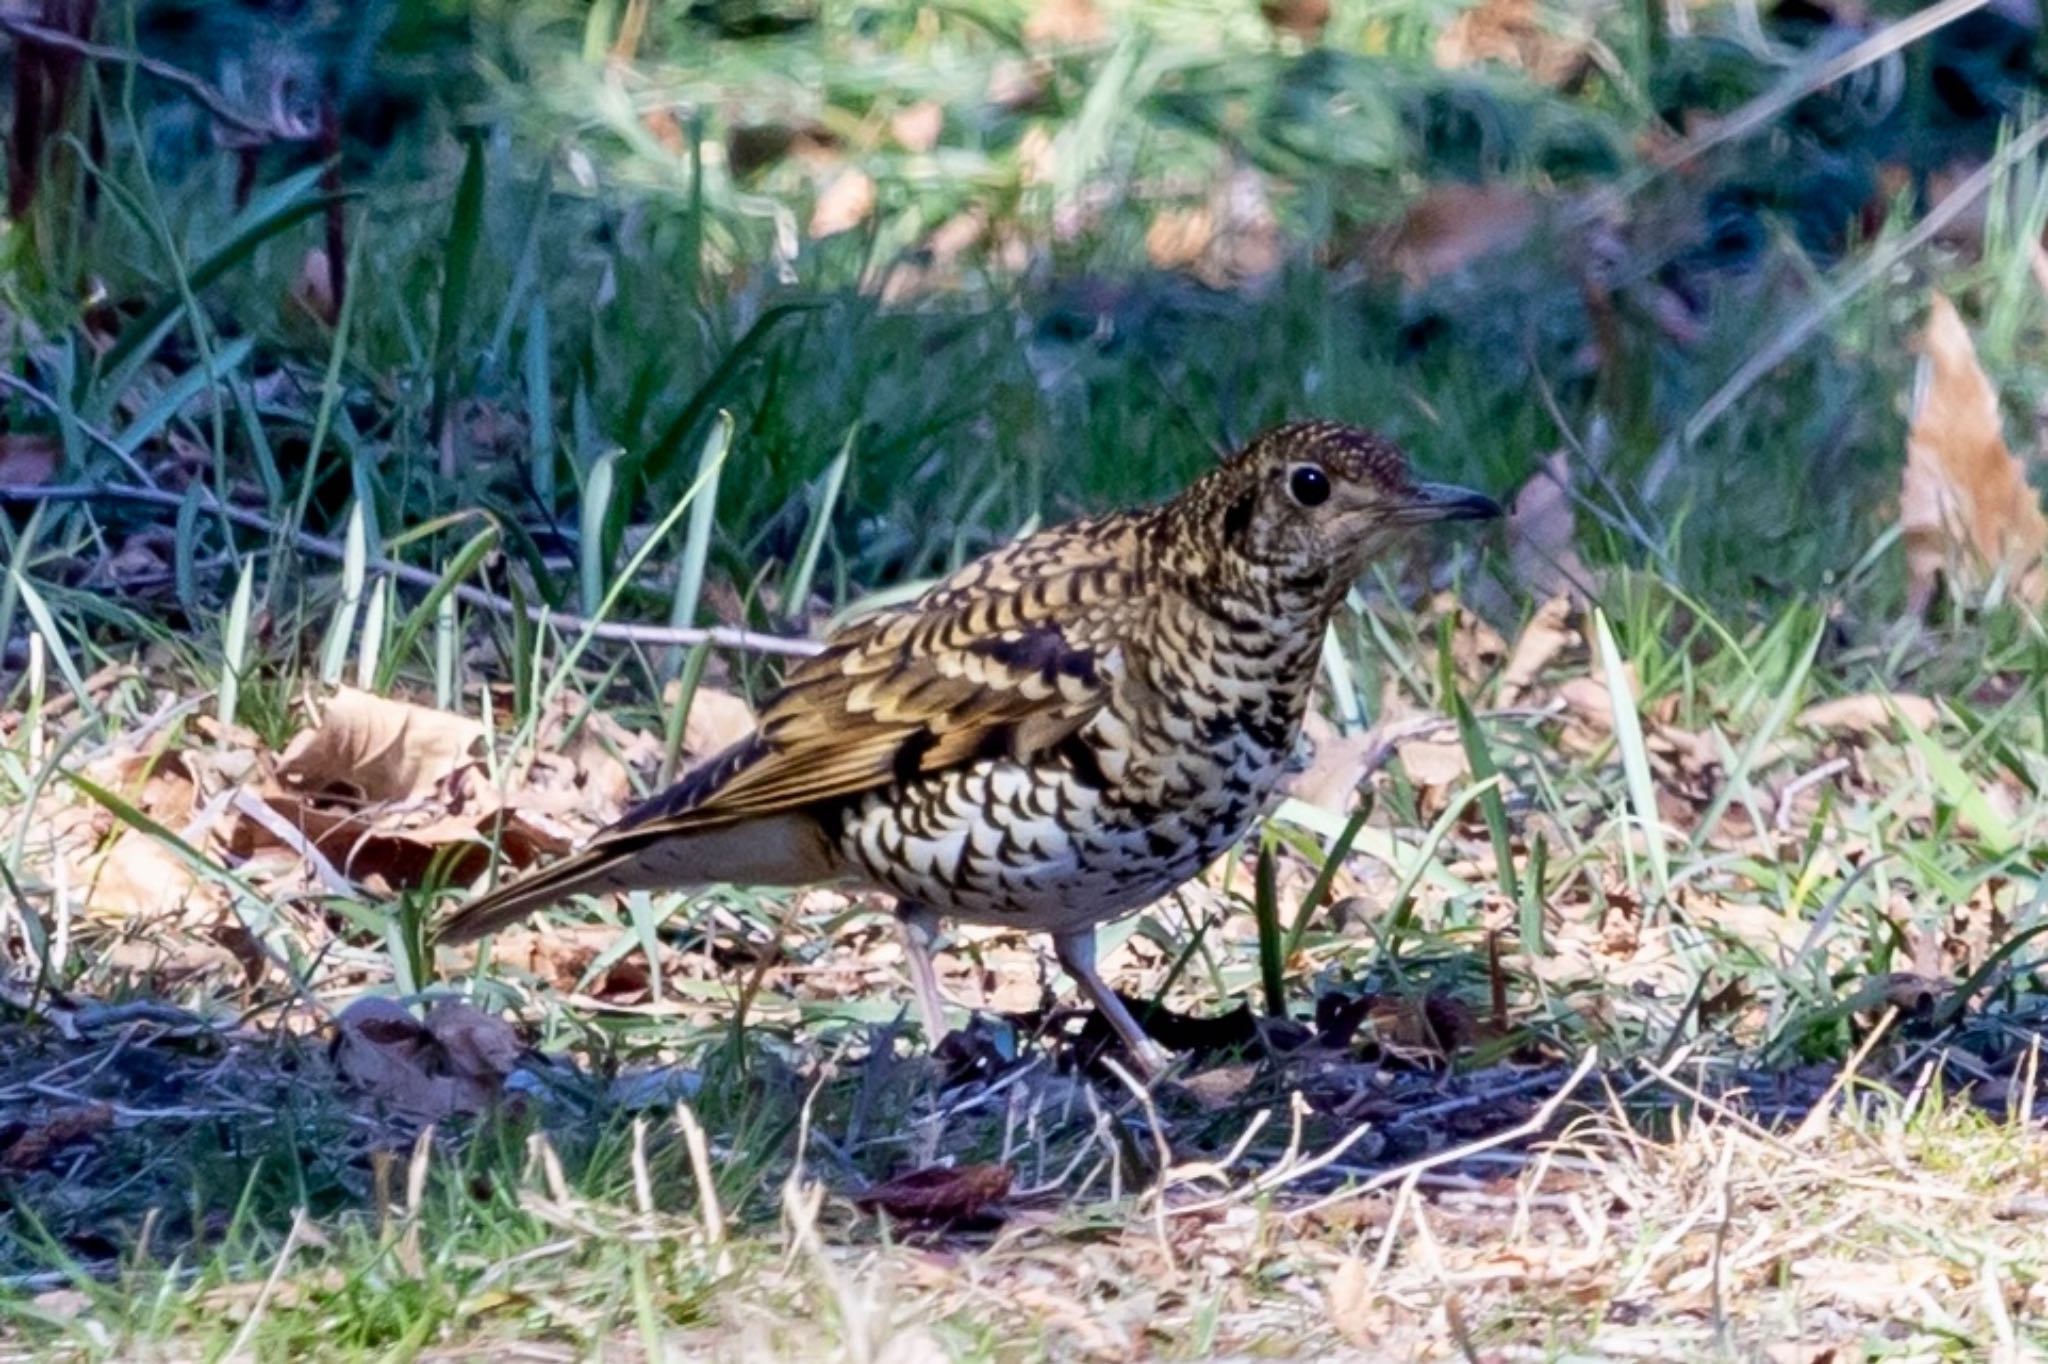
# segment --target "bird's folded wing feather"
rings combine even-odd
[[[756,732],[632,813],[597,843],[618,837],[638,842],[667,830],[682,831],[780,813],[848,797],[985,757],[1041,753],[1077,731],[1103,706],[1125,665],[1121,640],[1143,597],[1120,557],[1095,553],[1078,562],[1046,558],[1026,541],[941,583],[916,602],[857,622],[833,637],[824,652],[799,665],[760,715]]]

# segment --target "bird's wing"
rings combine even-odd
[[[1127,537],[1086,525],[1059,533],[1060,546],[1035,536],[968,566],[912,603],[854,623],[831,637],[824,652],[798,665],[760,714],[757,730],[671,788],[647,801],[597,841],[615,837],[639,843],[662,833],[766,816],[840,799],[988,756],[1024,756],[1056,748],[1101,708],[1125,666],[1123,642],[1144,600]]]

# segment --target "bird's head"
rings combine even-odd
[[[1502,514],[1497,502],[1471,489],[1415,480],[1403,453],[1390,441],[1365,429],[1317,420],[1283,425],[1262,433],[1190,492],[1224,558],[1235,570],[1313,595],[1341,594],[1393,540],[1412,527],[1440,521],[1488,519]]]

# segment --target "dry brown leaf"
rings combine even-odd
[[[916,103],[894,115],[890,120],[890,132],[893,139],[906,150],[915,153],[930,152],[938,143],[944,127],[944,108],[938,102],[927,100]]]
[[[88,872],[86,906],[96,917],[113,920],[155,920],[192,917],[196,913],[208,920],[225,901],[225,893],[214,883],[201,883],[189,864],[155,838],[131,830],[120,835]]]
[[[1517,639],[1501,677],[1498,694],[1502,705],[1513,705],[1521,698],[1555,659],[1573,644],[1577,637],[1569,627],[1572,604],[1570,597],[1560,595],[1551,598],[1534,614]]]
[[[295,737],[259,795],[286,827],[283,831],[252,818],[236,818],[228,833],[229,850],[244,857],[263,847],[314,848],[345,875],[395,888],[420,884],[451,846],[459,849],[444,869],[460,880],[480,875],[495,848],[515,867],[569,850],[575,839],[546,809],[565,802],[545,798],[558,786],[568,787],[571,805],[587,813],[596,800],[577,791],[574,778],[526,791],[508,805],[506,795],[487,779],[480,758],[486,735],[482,725],[465,717],[345,688],[329,701],[316,728]]]
[[[743,697],[715,688],[701,685],[692,696],[690,710],[685,723],[684,752],[693,760],[716,753],[752,733],[755,723],[754,714]],[[664,703],[672,705],[677,692],[665,692]]]
[[[59,1111],[41,1123],[18,1133],[0,1153],[0,1170],[19,1173],[40,1168],[67,1147],[87,1140],[112,1127],[115,1116],[113,1108],[96,1103]]]
[[[1331,0],[1260,0],[1259,9],[1268,24],[1278,32],[1288,33],[1309,43],[1319,41],[1331,16]]]
[[[1408,209],[1383,246],[1384,262],[1414,289],[1516,247],[1533,232],[1539,221],[1541,202],[1531,191],[1505,183],[1480,184],[1446,183],[1432,187]]]
[[[1570,494],[1570,465],[1566,453],[1560,450],[1516,493],[1505,522],[1511,569],[1516,580],[1535,597],[1546,599],[1562,594],[1583,598],[1593,579],[1577,552],[1575,519]]]
[[[1540,84],[1561,85],[1581,75],[1588,66],[1590,47],[1585,37],[1554,32],[1536,0],[1485,0],[1458,15],[1438,36],[1433,54],[1439,68],[1454,69],[1495,62],[1520,68]]]
[[[815,202],[808,226],[809,235],[816,240],[856,228],[872,214],[876,203],[876,187],[872,179],[858,168],[845,167],[827,183]]]
[[[1909,609],[1918,616],[1931,604],[1938,582],[1946,577],[1952,589],[1966,596],[1981,593],[2001,569],[2007,572],[2013,596],[2040,605],[2048,585],[2041,561],[2048,544],[2048,521],[2021,465],[2005,445],[1997,394],[1980,366],[1970,336],[1951,300],[1935,291],[1921,344],[1922,358],[1900,497],[1900,514],[1910,585]]]
[[[871,1187],[855,1196],[855,1202],[866,1210],[883,1212],[904,1221],[947,1222],[979,1216],[1008,1195],[1014,1176],[1012,1168],[1001,1164],[968,1164],[949,1167],[930,1167],[913,1170]]]
[[[1890,731],[1898,716],[1904,716],[1913,726],[1925,732],[1939,724],[1939,708],[1927,697],[1910,694],[1861,693],[1817,703],[1802,710],[1794,720],[1795,727],[1820,733],[1857,735]]]
[[[1356,1256],[1346,1256],[1325,1283],[1325,1294],[1331,1323],[1346,1341],[1361,1348],[1374,1346],[1389,1328],[1389,1322],[1373,1291],[1371,1270]]]
[[[652,981],[646,960],[639,951],[620,956],[585,987],[584,978],[600,954],[616,945],[618,929],[601,925],[560,924],[541,929],[517,926],[499,932],[491,938],[490,957],[493,970],[502,974],[525,975],[562,994],[577,993],[609,1002],[630,1002],[646,998]],[[479,944],[444,950],[443,962],[452,975],[472,970],[482,950]],[[671,952],[664,943],[663,955],[672,970],[676,964]]]
[[[1071,47],[1092,45],[1103,41],[1107,33],[1106,23],[1094,0],[1042,0],[1024,23],[1023,35],[1027,44],[1034,47]]]
[[[61,441],[53,435],[30,432],[12,432],[0,435],[0,485],[21,487],[45,484],[52,480],[61,464],[63,451]]]
[[[1147,258],[1154,267],[1161,270],[1189,270],[1202,259],[1215,235],[1215,226],[1207,207],[1163,209],[1148,227],[1145,240]]]
[[[459,715],[343,687],[325,704],[318,726],[295,737],[279,761],[277,777],[286,789],[306,795],[335,795],[366,802],[423,800],[480,758],[486,734],[481,723]]]
[[[366,995],[353,1002],[336,1020],[335,1065],[344,1079],[380,1103],[420,1121],[438,1121],[454,1115],[479,1113],[500,1098],[505,1077],[515,1068],[523,1048],[507,1022],[455,1001],[438,1003],[423,1023],[391,999]]]
[[[1319,713],[1310,711],[1303,728],[1312,746],[1310,765],[1286,779],[1282,788],[1292,797],[1348,817],[1355,804],[1357,789],[1368,775],[1367,762],[1379,743],[1374,733],[1343,735]]]
[[[1462,783],[1470,777],[1471,771],[1467,754],[1462,742],[1454,738],[1425,738],[1410,740],[1396,745],[1396,752],[1411,781],[1418,787],[1439,792]]]
[[[1156,269],[1188,272],[1213,289],[1228,290],[1266,279],[1281,266],[1284,252],[1279,226],[1263,177],[1255,171],[1241,167],[1222,179],[1206,204],[1163,210],[1148,227],[1146,241],[1147,258]]]

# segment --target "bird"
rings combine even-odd
[[[1156,1080],[1170,1063],[1097,970],[1095,929],[1171,894],[1244,836],[1272,802],[1295,754],[1328,626],[1353,583],[1402,536],[1421,524],[1499,517],[1496,501],[1466,488],[1417,480],[1399,446],[1370,430],[1329,421],[1294,421],[1265,430],[1164,502],[1071,521],[1018,539],[969,562],[910,601],[841,624],[760,707],[755,729],[627,812],[577,852],[471,900],[440,925],[440,944],[472,942],[573,894],[682,889],[725,883],[772,887],[830,884],[893,896],[920,1023],[935,1047],[947,1029],[932,953],[945,920],[1047,933],[1059,962],[1112,1028],[1141,1075]]]

